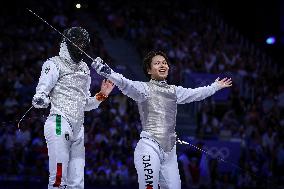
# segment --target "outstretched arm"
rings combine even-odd
[[[140,102],[144,101],[147,97],[148,93],[148,89],[147,85],[143,82],[129,80],[122,75],[115,72],[106,64],[105,63],[104,64],[102,59],[98,57],[95,60],[92,64],[92,68],[96,70],[98,74],[103,76],[107,78],[113,82],[122,92],[124,94],[136,101]]]
[[[199,101],[204,99],[212,95],[217,91],[224,88],[232,86],[232,82],[230,77],[229,79],[225,78],[219,81],[219,76],[215,81],[214,83],[213,83],[209,86],[194,88],[195,89],[188,88],[184,88],[180,86],[176,87],[177,99],[178,104],[182,104],[189,103],[195,101]]]
[[[47,108],[50,102],[48,96],[50,92],[55,85],[58,79],[59,75],[59,71],[57,67],[52,61],[48,60],[43,64],[40,78],[38,84],[36,88],[36,93],[33,98],[32,103],[35,108]]]
[[[101,89],[100,92],[95,95],[95,97],[91,97],[91,94],[89,90],[89,99],[88,97],[87,101],[85,108],[85,111],[90,111],[90,110],[98,108],[99,104],[106,99],[113,89],[114,88],[114,84],[109,80],[103,80],[101,85]]]

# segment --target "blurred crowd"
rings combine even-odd
[[[270,186],[274,188],[284,179],[283,169],[284,165],[284,98],[283,71],[261,48],[257,47],[244,37],[235,29],[226,23],[212,9],[204,8],[198,2],[174,1],[155,2],[143,1],[117,1],[98,1],[95,8],[87,14],[94,16],[101,26],[106,28],[113,38],[122,38],[132,42],[141,56],[153,49],[165,51],[169,57],[171,65],[171,72],[169,78],[169,84],[183,85],[184,75],[192,73],[224,74],[233,78],[234,83],[229,98],[226,102],[215,101],[211,98],[197,104],[196,138],[201,139],[211,139],[215,140],[237,138],[241,141],[241,155],[238,164],[243,170],[232,167],[232,171],[228,173],[220,173],[216,168],[219,162],[215,159],[206,158],[199,152],[188,150],[184,152],[179,152],[180,169],[183,185],[195,188],[253,188]],[[43,133],[43,124],[48,114],[48,110],[31,111],[21,125],[21,131],[16,129],[16,124],[20,117],[31,105],[31,99],[34,94],[43,61],[58,53],[60,37],[43,23],[30,20],[34,17],[23,17],[19,12],[8,19],[0,19],[1,34],[0,39],[1,64],[0,73],[3,79],[0,80],[1,125],[0,130],[0,180],[46,180],[48,175],[48,162],[47,151]],[[137,182],[133,159],[133,152],[138,139],[141,128],[138,112],[134,102],[121,94],[117,94],[104,101],[99,108],[91,112],[86,113],[85,128],[86,140],[86,182],[94,183],[102,185],[123,185]],[[55,5],[46,1],[42,7],[52,7],[48,13],[41,9],[37,9],[39,13],[62,31],[66,27],[83,25],[92,35],[93,43],[92,53],[100,56],[111,65],[113,60],[108,54],[101,39],[95,29],[76,14],[58,1]],[[208,173],[206,179],[202,176],[201,171],[205,164]],[[93,96],[98,90],[98,85],[93,85],[92,92]]]

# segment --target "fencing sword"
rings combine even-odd
[[[10,126],[12,123],[12,125],[16,124],[16,126],[20,131],[20,124],[24,119],[28,113],[33,107],[33,106],[29,108],[24,114],[21,118],[22,119],[8,120],[0,122],[0,126]],[[32,120],[44,118],[46,119],[48,117],[45,115],[41,115],[43,116],[33,116],[26,119],[24,120]]]
[[[20,124],[21,122],[29,111],[33,108],[33,104],[24,114],[19,121],[17,125],[18,129],[20,129]]]

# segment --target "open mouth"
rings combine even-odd
[[[161,69],[160,68],[159,73],[164,74],[165,74],[167,70],[165,69]]]

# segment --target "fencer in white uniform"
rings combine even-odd
[[[176,132],[175,132],[177,108],[177,104],[183,104],[202,100],[212,95],[217,91],[225,87],[231,86],[231,79],[226,79],[221,80],[217,79],[209,86],[192,89],[167,84],[166,79],[168,75],[169,63],[166,55],[162,52],[151,52],[144,58],[143,68],[146,75],[150,78],[149,82],[132,81],[113,71],[99,58],[94,61],[92,66],[100,75],[104,76],[113,82],[123,93],[137,102],[142,126],[142,131],[140,135],[140,139],[135,149],[134,156],[134,161],[138,176],[139,189],[158,189],[158,185],[163,189],[181,189],[181,183],[178,167],[176,151]]]
[[[98,107],[101,101],[104,100],[113,89],[113,84],[109,81],[103,81],[101,91],[92,98],[89,90],[91,82],[90,71],[87,65],[83,60],[84,54],[75,46],[69,41],[64,38],[61,42],[59,56],[52,57],[43,64],[41,74],[32,103],[37,108],[47,108],[50,102],[51,104],[50,113],[44,125],[44,135],[47,143],[49,160],[49,180],[48,189],[54,188],[83,189],[84,185],[85,149],[84,144],[84,111],[89,111]],[[83,50],[87,50],[90,42],[89,34],[85,29],[78,27],[75,27],[65,30],[64,35]]]

